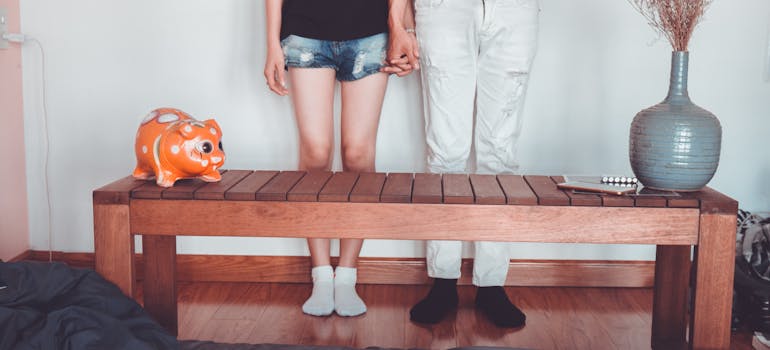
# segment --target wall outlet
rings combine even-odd
[[[2,35],[8,33],[8,12],[6,7],[0,7],[0,49],[7,49],[9,46],[9,41],[2,39]]]

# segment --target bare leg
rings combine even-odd
[[[292,68],[289,76],[292,89],[291,94],[299,132],[300,152],[300,161],[299,168],[303,170],[328,170],[330,166],[331,155],[333,147],[333,103],[335,79],[335,71],[331,69],[324,69],[312,68],[308,69]],[[302,307],[305,313],[317,316],[329,316],[334,309],[333,271],[330,265],[330,244],[328,239],[307,239],[312,263],[313,293]]]
[[[377,73],[355,81],[342,83],[342,102],[341,131],[343,167],[345,171],[364,172],[371,172],[375,170],[375,153],[377,132],[388,76],[382,73]],[[357,277],[357,261],[363,242],[359,239],[343,239],[340,243],[340,259],[335,276],[335,311],[342,316],[356,316],[366,312],[366,306],[357,294],[355,288]]]
[[[375,172],[375,155],[377,131],[388,78],[387,74],[377,73],[355,81],[343,82],[342,87],[341,144],[343,168],[346,171],[361,172]],[[359,239],[343,239],[340,243],[340,257],[339,266],[356,268],[357,264],[357,259],[364,241]]]

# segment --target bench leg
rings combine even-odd
[[[114,204],[94,204],[93,212],[94,216],[94,232],[95,266],[96,271],[107,280],[117,285],[123,293],[132,298],[135,294],[135,289],[134,246],[134,238],[130,231],[129,218],[129,206]]]
[[[690,246],[670,246],[658,245],[656,252],[655,278],[653,304],[652,327],[652,348],[659,349],[680,349],[686,346],[686,328],[687,298],[690,276]]]
[[[694,349],[728,349],[730,345],[731,319],[735,250],[736,215],[714,214],[701,214],[700,221],[699,244],[696,248],[694,260],[695,268],[694,295],[694,303],[690,323],[690,347]]]
[[[165,328],[174,335],[178,335],[177,307],[175,275],[176,261],[176,236],[159,236],[143,235],[142,239],[144,262],[144,278],[143,282],[144,298],[144,307],[153,318]]]

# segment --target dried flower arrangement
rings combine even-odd
[[[649,25],[668,39],[675,51],[687,51],[688,43],[692,35],[694,29],[699,22],[708,6],[711,4],[712,0],[628,0],[648,21]]]

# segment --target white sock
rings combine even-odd
[[[304,313],[316,316],[327,316],[331,314],[334,309],[334,274],[331,266],[326,265],[314,267],[311,271],[313,282],[313,287],[312,294],[308,300],[303,304],[302,309]]]
[[[338,266],[335,271],[334,286],[334,300],[336,313],[341,316],[355,316],[360,315],[366,312],[366,306],[357,293],[355,289],[357,272],[357,268],[341,267]]]

